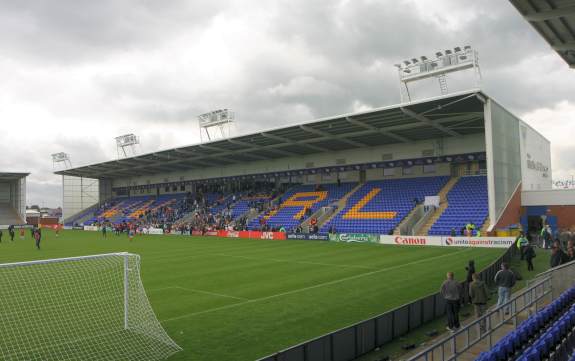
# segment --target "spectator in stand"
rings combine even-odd
[[[456,229],[454,228],[452,228],[450,234],[451,237],[456,237]]]
[[[469,295],[471,302],[474,306],[475,316],[480,319],[485,313],[487,309],[487,302],[489,298],[489,292],[487,287],[485,283],[481,281],[477,273],[472,273],[472,281],[469,286]],[[480,323],[480,332],[483,333],[486,331],[486,323],[483,319]]]
[[[495,283],[498,288],[498,296],[497,307],[500,308],[508,302],[512,288],[516,282],[516,277],[514,273],[509,269],[509,265],[504,261],[501,265],[501,270],[497,272],[494,279]],[[507,306],[504,311],[505,315],[509,315],[509,307]]]
[[[447,272],[447,279],[443,283],[440,289],[440,293],[446,301],[446,308],[448,323],[447,328],[450,332],[454,332],[460,328],[459,315],[460,304],[460,300],[461,292],[460,285],[454,278],[454,272]]]
[[[526,244],[524,251],[524,257],[527,263],[527,267],[528,271],[533,271],[534,267],[532,262],[536,255],[534,248],[528,243]]]

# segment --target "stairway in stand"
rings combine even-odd
[[[458,181],[461,177],[452,177],[441,190],[438,194],[440,198],[440,206],[435,211],[433,215],[429,218],[425,224],[420,230],[417,235],[420,236],[426,236],[433,225],[437,220],[443,213],[448,206],[447,195],[449,192]]]
[[[321,220],[318,224],[318,229],[320,229],[326,224],[342,210],[346,207],[348,199],[366,183],[358,183],[355,187],[337,202],[337,209],[329,216],[323,220]]]

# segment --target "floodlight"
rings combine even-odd
[[[455,47],[454,50],[456,52],[460,52],[461,50],[461,48],[459,47]]]
[[[447,55],[451,55],[452,53],[452,51],[448,49],[446,50],[445,51],[446,56]]]
[[[411,64],[410,61],[406,60],[405,59],[404,64],[407,66]]]
[[[401,64],[394,64],[395,67],[399,69],[401,69]]]
[[[402,70],[405,72],[403,73],[411,73],[411,70],[407,69]]]
[[[425,56],[421,56],[420,58],[422,62],[423,61],[424,62],[428,60],[429,59]]]
[[[436,54],[435,54],[437,58],[439,58],[443,56],[444,55],[440,52],[436,52]]]
[[[429,64],[431,65],[429,66],[433,67],[437,67],[439,65],[435,62],[433,62]]]
[[[414,58],[411,59],[411,60],[413,64],[416,64],[418,61],[418,59]]]
[[[459,59],[461,60],[465,60],[467,59],[467,55],[463,54],[461,54],[460,56],[459,54]]]
[[[464,50],[467,51],[471,50],[471,46],[467,45],[465,47],[464,45]]]

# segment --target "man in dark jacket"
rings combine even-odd
[[[454,278],[454,272],[447,272],[447,279],[443,283],[440,289],[440,293],[446,301],[446,309],[447,313],[448,323],[447,329],[451,332],[455,332],[460,326],[459,317],[459,313],[461,293],[460,284]]]
[[[524,253],[525,259],[527,263],[527,267],[528,271],[533,271],[534,269],[534,267],[532,261],[536,256],[536,254],[534,248],[529,244],[528,243],[526,247],[525,245]]]
[[[485,283],[479,279],[478,273],[473,273],[472,277],[473,279],[472,283],[469,286],[469,295],[471,299],[471,302],[474,306],[475,314],[477,318],[481,318],[485,313],[487,309],[487,302],[489,298],[489,292],[487,287]],[[486,323],[484,318],[480,323],[480,332],[483,333],[486,331]]]
[[[509,301],[511,289],[516,283],[516,277],[514,273],[510,270],[507,263],[503,262],[501,265],[501,270],[497,272],[494,279],[496,286],[498,286],[498,298],[497,307],[500,308]],[[509,307],[507,306],[504,311],[506,315],[509,313]]]
[[[465,303],[471,303],[471,301],[469,297],[469,286],[472,281],[473,283],[473,277],[472,277],[475,272],[475,269],[474,260],[469,260],[468,265],[465,269],[467,272],[464,293],[464,298]]]
[[[559,242],[555,242],[552,248],[550,259],[550,267],[553,268],[558,266],[561,265],[566,258],[565,254],[561,248]]]

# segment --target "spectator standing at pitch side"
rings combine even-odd
[[[562,249],[559,241],[557,241],[553,244],[550,259],[550,267],[553,268],[558,266],[562,264],[567,260],[567,256],[563,250]]]
[[[532,262],[536,255],[534,248],[529,243],[525,246],[524,251],[524,256],[527,263],[527,267],[528,271],[533,271],[534,267]]]
[[[469,287],[469,294],[471,302],[474,306],[475,316],[480,319],[485,313],[487,309],[487,302],[489,298],[489,292],[487,287],[485,283],[479,279],[478,273],[473,273],[472,277],[473,280]],[[483,319],[480,323],[480,332],[483,333],[486,331],[486,323]]]
[[[514,273],[510,270],[507,263],[503,262],[501,265],[501,270],[497,272],[494,279],[495,283],[498,288],[498,298],[497,307],[500,308],[509,301],[511,289],[516,283],[516,277]],[[506,306],[504,311],[505,315],[509,314],[509,308]]]
[[[460,285],[454,278],[454,272],[447,272],[447,279],[443,283],[440,289],[440,293],[446,301],[446,307],[448,323],[447,329],[451,332],[455,332],[460,326],[459,317],[459,313],[461,293],[461,289]]]
[[[474,260],[470,260],[467,267],[465,267],[466,272],[467,270],[466,281],[464,287],[464,303],[471,303],[471,301],[469,297],[469,286],[473,280],[473,275],[475,272],[475,267]]]

